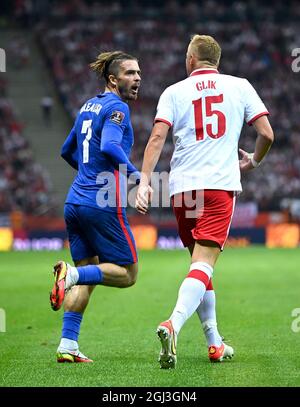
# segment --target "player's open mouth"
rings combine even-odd
[[[140,86],[132,86],[131,90],[134,95],[137,95],[139,87]]]

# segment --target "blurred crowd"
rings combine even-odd
[[[261,167],[243,178],[244,193],[240,196],[240,201],[256,201],[260,210],[279,210],[283,199],[300,199],[300,73],[292,71],[292,50],[300,47],[300,2],[275,0],[271,3],[259,0],[241,1],[182,1],[178,0],[156,1],[114,1],[72,0],[66,1],[50,0],[38,2],[40,6],[36,9],[34,0],[18,0],[20,4],[31,4],[36,24],[36,36],[50,68],[62,101],[69,114],[74,117],[84,101],[103,90],[103,85],[87,65],[95,59],[99,52],[120,49],[137,56],[142,70],[142,85],[138,101],[131,104],[132,120],[135,133],[135,142],[132,159],[140,169],[144,148],[151,130],[159,95],[168,85],[185,78],[185,53],[191,34],[195,33],[210,34],[218,40],[222,48],[220,72],[245,77],[252,83],[270,111],[270,121],[274,129],[276,140],[269,155]],[[248,151],[254,151],[255,131],[245,124],[240,141],[240,147]],[[157,167],[159,171],[168,170],[173,148],[170,136]]]
[[[136,140],[133,150],[133,160],[137,166],[141,167],[142,153],[151,130],[157,100],[165,87],[185,77],[185,57],[186,47],[192,33],[206,33],[214,36],[221,44],[223,52],[220,68],[220,72],[245,77],[254,85],[270,112],[270,120],[276,134],[276,141],[267,159],[259,170],[246,176],[243,181],[244,192],[239,199],[244,201],[255,200],[261,210],[276,210],[280,208],[280,202],[283,197],[300,198],[300,74],[292,71],[292,49],[300,47],[300,3],[279,1],[272,2],[272,6],[256,1],[242,2],[238,1],[228,5],[224,2],[181,2],[172,0],[163,3],[163,7],[153,2],[150,6],[138,7],[138,2],[130,2],[127,7],[121,2],[85,2],[80,0],[72,2],[60,2],[53,9],[53,17],[68,19],[68,23],[53,25],[53,21],[40,24],[37,31],[64,104],[68,112],[74,117],[83,102],[104,87],[87,66],[100,51],[120,49],[138,56],[142,72],[142,85],[139,100],[132,105],[132,119]],[[239,145],[248,151],[253,151],[255,136],[254,130],[245,125]],[[173,147],[171,137],[166,145],[157,170],[168,170]]]
[[[35,161],[32,150],[22,133],[23,129],[23,125],[18,118],[15,107],[11,102],[7,96],[7,91],[8,85],[6,80],[0,77],[0,212],[8,212],[20,210],[28,214],[38,215],[55,213],[55,206],[51,189],[51,184],[48,175],[40,164]]]

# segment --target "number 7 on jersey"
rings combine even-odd
[[[82,122],[82,126],[81,133],[83,134],[87,134],[83,142],[83,163],[88,163],[89,161],[89,142],[92,136],[92,130],[91,126],[92,124],[92,120],[85,120]]]
[[[194,109],[195,120],[196,140],[200,141],[204,139],[203,122],[203,102],[205,105],[206,117],[211,117],[216,114],[217,118],[217,133],[214,135],[211,122],[206,125],[206,131],[209,137],[216,139],[224,136],[226,129],[226,117],[221,111],[212,109],[212,104],[223,103],[223,94],[214,96],[208,96],[193,101]]]

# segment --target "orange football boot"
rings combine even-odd
[[[79,350],[75,351],[63,350],[61,350],[57,352],[57,362],[60,363],[92,363],[93,361],[81,353]]]
[[[219,347],[213,345],[209,346],[208,351],[208,356],[211,362],[221,362],[225,359],[231,359],[234,355],[234,351],[232,347],[228,345],[223,342]]]
[[[65,294],[65,287],[66,279],[68,268],[67,264],[63,261],[59,261],[54,267],[54,272],[53,270],[55,280],[54,285],[50,294],[50,303],[53,310],[56,311],[60,309],[64,300]]]

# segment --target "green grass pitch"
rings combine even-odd
[[[83,353],[94,359],[94,364],[57,364],[55,355],[61,332],[62,311],[52,312],[49,303],[49,294],[52,284],[51,267],[59,259],[71,260],[68,252],[54,252],[0,253],[0,307],[6,311],[6,333],[0,333],[0,386],[175,386],[300,386],[300,363],[299,352],[300,334],[292,331],[292,309],[300,307],[300,250],[270,250],[260,247],[240,249],[228,248],[220,257],[215,270],[214,285],[216,290],[219,330],[236,350],[234,360],[218,364],[208,362],[206,345],[197,315],[192,316],[183,328],[178,341],[178,362],[176,370],[160,370],[158,362],[159,342],[155,334],[156,325],[169,316],[175,303],[179,286],[188,269],[189,257],[185,251],[143,251],[139,252],[140,266],[139,277],[136,285],[128,289],[118,289],[99,286],[94,292],[82,324],[80,347]]]

